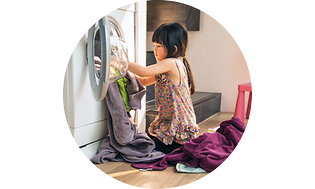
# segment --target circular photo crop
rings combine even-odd
[[[225,161],[237,146],[245,130],[250,114],[252,98],[252,90],[250,76],[244,56],[230,33],[212,17],[193,7],[178,2],[155,0],[151,1],[141,1],[118,8],[93,23],[82,36],[70,57],[64,80],[64,108],[70,132],[85,157],[96,167],[113,178],[129,185],[146,188],[170,188],[184,185],[195,181],[211,173]]]

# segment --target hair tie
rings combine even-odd
[[[185,55],[184,57],[181,58],[186,59]]]

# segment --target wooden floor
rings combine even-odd
[[[107,174],[116,179],[127,184],[139,187],[148,188],[170,188],[179,186],[187,184],[195,181],[205,176],[210,173],[201,173],[195,174],[179,173],[176,171],[175,166],[170,166],[166,169],[162,171],[141,171],[132,167],[130,163],[124,162],[108,162],[104,164],[95,164],[98,168]],[[234,114],[221,112],[198,124],[201,130],[199,134],[200,135],[206,132],[210,129],[217,127],[221,122],[232,118]],[[245,126],[247,123],[247,119],[245,119]]]

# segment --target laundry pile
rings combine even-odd
[[[105,163],[108,161],[116,161],[139,162],[150,162],[161,158],[166,154],[154,150],[155,145],[152,139],[145,133],[137,133],[136,126],[132,122],[126,110],[132,109],[134,110],[141,109],[141,100],[145,93],[145,88],[140,83],[134,74],[127,72],[126,78],[126,91],[128,94],[128,108],[126,108],[122,98],[119,85],[125,85],[117,82],[110,83],[108,89],[105,99],[108,109],[108,128],[109,136],[102,141],[96,155],[92,158],[92,162],[97,163]]]
[[[139,169],[146,170],[162,170],[166,169],[169,165],[173,165],[177,164],[177,167],[182,164],[188,167],[193,168],[201,168],[207,172],[210,172],[217,168],[220,164],[224,162],[232,152],[234,150],[242,136],[245,129],[245,125],[242,122],[238,117],[233,117],[232,119],[224,121],[220,125],[220,126],[215,133],[211,133],[207,132],[200,136],[189,141],[185,143],[180,147],[174,150],[170,153],[165,155],[162,159],[156,162],[152,163],[133,163],[132,166]]]

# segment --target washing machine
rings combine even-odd
[[[145,66],[146,41],[145,43],[146,25],[146,3],[144,1],[122,7],[110,13],[99,20],[83,35],[74,50],[69,61],[64,80],[64,91],[63,95],[64,101],[64,109],[68,125],[72,135],[78,146],[89,160],[95,155],[102,140],[108,136],[107,123],[107,111],[105,99],[108,86],[110,82],[114,82],[125,75],[129,61],[139,62]],[[136,123],[139,131],[144,131],[145,127],[145,105],[144,98],[142,103],[144,108],[132,116],[137,116]]]

